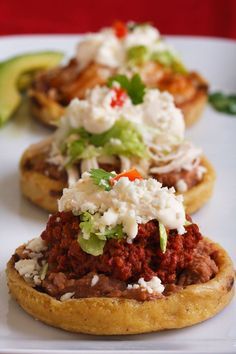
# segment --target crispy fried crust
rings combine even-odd
[[[205,167],[206,168],[206,172],[203,176],[203,178],[200,183],[199,183],[188,190],[187,192],[183,193],[184,199],[184,203],[186,210],[187,214],[191,214],[195,212],[203,206],[210,198],[213,192],[216,177],[214,168],[213,167],[210,162],[205,158],[207,157],[203,157],[201,160],[201,165]]]
[[[57,211],[57,201],[62,193],[63,188],[67,187],[66,183],[62,181],[56,181],[38,172],[25,170],[24,166],[25,162],[29,157],[33,157],[33,154],[42,149],[41,143],[30,146],[24,153],[21,159],[20,166],[20,181],[22,193],[35,204],[52,213]],[[207,170],[201,182],[183,194],[184,196],[184,203],[186,208],[186,212],[190,214],[195,212],[200,208],[208,201],[212,194],[215,180],[215,172],[213,167],[207,159],[203,156],[202,160],[202,164]]]
[[[188,127],[192,125],[199,120],[199,119],[202,115],[206,105],[208,98],[207,90],[203,91],[204,90],[199,90],[191,101],[187,101],[178,107],[183,111],[186,126]]]
[[[203,321],[213,316],[223,309],[232,299],[234,292],[234,272],[232,262],[225,250],[215,243],[217,251],[216,262],[220,270],[215,277],[206,283],[193,285],[188,286],[179,292],[173,293],[167,297],[151,301],[139,302],[135,300],[114,298],[94,298],[72,299],[65,302],[61,302],[46,294],[37,291],[24,280],[14,268],[14,261],[13,256],[7,264],[7,270],[8,286],[11,294],[25,311],[35,318],[40,320],[47,324],[69,331],[74,332],[102,335],[134,334],[186,327]]]
[[[33,90],[29,90],[30,104],[30,110],[32,115],[36,118],[42,123],[50,127],[57,127],[59,121],[65,110],[65,108],[60,104],[48,96],[46,93]]]
[[[63,189],[67,186],[65,182],[59,180],[55,180],[44,175],[44,174],[34,171],[28,171],[23,167],[27,159],[33,158],[35,154],[42,151],[48,147],[52,140],[48,139],[36,144],[31,145],[24,153],[21,159],[20,164],[20,184],[23,195],[35,204],[40,207],[52,213],[57,211],[57,201],[62,194]]]

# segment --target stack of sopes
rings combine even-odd
[[[183,115],[180,109],[176,108],[173,98],[169,93],[145,87],[137,73],[129,79],[126,75],[118,75],[111,78],[106,86],[98,86],[88,91],[84,99],[73,99],[66,110],[59,127],[51,138],[31,146],[25,151],[21,161],[21,185],[23,194],[36,204],[52,212],[57,211],[57,199],[61,197],[63,189],[73,184],[84,172],[94,168],[101,168],[119,173],[134,166],[145,179],[151,176],[161,182],[164,186],[173,187],[180,193],[184,193],[184,202],[188,213],[192,213],[198,209],[208,200],[212,193],[215,176],[213,168],[207,159],[202,155],[202,150],[185,140],[185,125]]]
[[[85,172],[80,180],[64,191],[59,203],[59,211],[50,217],[45,229],[40,236],[21,246],[16,250],[7,267],[8,283],[11,294],[24,309],[35,318],[51,325],[70,331],[95,334],[122,334],[141,333],[188,326],[210,318],[225,307],[233,297],[234,270],[229,256],[219,245],[202,236],[197,226],[185,212],[181,195],[175,195],[174,188],[162,187],[161,183],[152,178],[145,179],[134,169],[118,175],[99,169],[93,169],[89,172]]]
[[[191,125],[200,117],[207,101],[208,85],[205,79],[198,72],[189,71],[181,61],[178,55],[172,47],[165,42],[156,28],[147,23],[139,24],[131,22],[127,23],[117,22],[112,27],[103,29],[99,32],[84,35],[79,43],[74,57],[68,64],[42,73],[34,80],[30,92],[32,113],[41,121],[49,125],[56,125],[63,114],[65,108],[74,97],[84,99],[87,90],[98,86],[106,85],[108,79],[113,76],[119,74],[131,75],[137,72],[149,88],[157,88],[163,91],[168,91],[173,95],[176,105],[183,111],[186,124]]]
[[[187,214],[198,210],[211,196],[215,177],[214,170],[200,149],[185,139],[185,124],[190,124],[199,117],[207,99],[207,84],[198,74],[188,72],[172,49],[164,42],[155,28],[146,24],[142,25],[117,23],[113,28],[85,36],[78,46],[76,57],[68,65],[40,74],[33,83],[30,92],[33,113],[45,123],[59,126],[50,138],[28,148],[20,161],[22,193],[37,205],[53,213],[41,236],[19,247],[7,265],[8,284],[10,291],[20,305],[30,314],[48,324],[71,331],[96,334],[118,334],[141,333],[188,326],[213,316],[228,304],[233,295],[234,273],[232,263],[226,252],[218,245],[202,236],[197,226]]]

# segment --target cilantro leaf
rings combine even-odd
[[[236,95],[227,95],[221,92],[216,92],[209,95],[209,102],[213,107],[216,110],[227,114],[236,115]]]
[[[138,74],[134,74],[132,78],[130,80],[124,75],[116,75],[112,77],[108,80],[108,86],[111,87],[113,86],[114,82],[118,82],[122,88],[126,90],[128,94],[131,99],[133,104],[137,105],[143,102],[143,98],[145,94],[146,87],[142,81],[140,75]]]
[[[132,101],[135,105],[139,104],[143,102],[144,94],[145,96],[146,87],[142,81],[140,76],[137,74],[135,74],[132,78],[130,82],[130,86],[128,92],[129,96],[130,96]]]
[[[102,169],[91,169],[90,171],[90,175],[92,179],[95,184],[101,187],[107,191],[111,190],[111,186],[109,181],[110,179],[111,178],[115,176],[115,174],[113,173],[108,172]]]

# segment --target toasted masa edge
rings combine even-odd
[[[191,126],[198,121],[201,117],[205,108],[206,104],[208,100],[208,96],[207,89],[203,90],[199,89],[191,100],[187,100],[182,104],[178,107],[182,110],[183,113],[186,126],[189,127]]]
[[[212,195],[214,187],[216,176],[216,174],[214,168],[207,158],[204,155],[201,159],[201,165],[205,167],[206,168],[206,172],[204,174],[202,179],[199,183],[192,187],[190,189],[183,193],[184,199],[184,204],[187,214],[191,214],[195,212],[201,208],[210,198]]]
[[[67,184],[62,181],[58,181],[44,175],[44,174],[34,171],[28,171],[23,168],[25,162],[29,157],[33,157],[33,154],[31,150],[37,151],[37,144],[39,151],[41,148],[40,143],[31,145],[28,149],[26,149],[21,159],[20,166],[20,184],[23,195],[33,202],[33,203],[50,212],[57,212],[57,201],[60,197],[60,191],[67,187]],[[215,179],[215,172],[213,166],[204,156],[201,161],[202,165],[208,170],[204,175],[202,181],[184,193],[183,193],[186,212],[190,214],[195,212],[205,204],[212,195]],[[58,199],[56,196],[58,192]]]
[[[49,325],[73,332],[102,335],[136,334],[185,327],[201,322],[213,316],[223,309],[232,299],[234,292],[234,280],[235,276],[232,262],[225,250],[219,244],[214,244],[216,248],[217,252],[216,262],[220,270],[215,277],[206,283],[191,285],[181,290],[166,297],[160,299],[142,302],[136,300],[113,298],[93,298],[71,299],[64,302],[59,301],[52,297],[36,290],[21,277],[14,267],[14,258],[12,257],[8,263],[6,270],[9,290],[20,306],[33,317]],[[208,238],[204,240],[211,242]]]

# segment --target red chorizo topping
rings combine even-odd
[[[80,278],[91,272],[101,273],[118,280],[128,283],[133,283],[138,281],[142,276],[147,282],[154,276],[158,276],[164,284],[175,282],[179,274],[189,266],[198,243],[202,238],[200,233],[196,224],[192,224],[187,227],[185,235],[178,235],[177,231],[168,231],[168,240],[166,254],[161,251],[160,246],[158,221],[151,221],[146,224],[139,225],[138,234],[132,244],[128,244],[124,239],[118,240],[111,239],[107,241],[102,255],[95,257],[84,252],[80,247],[77,238],[80,231],[80,221],[78,216],[74,216],[71,212],[61,212],[50,217],[46,229],[40,237],[48,243],[48,249],[46,253],[46,258],[49,265],[49,272],[61,272],[66,273],[69,278]]]

